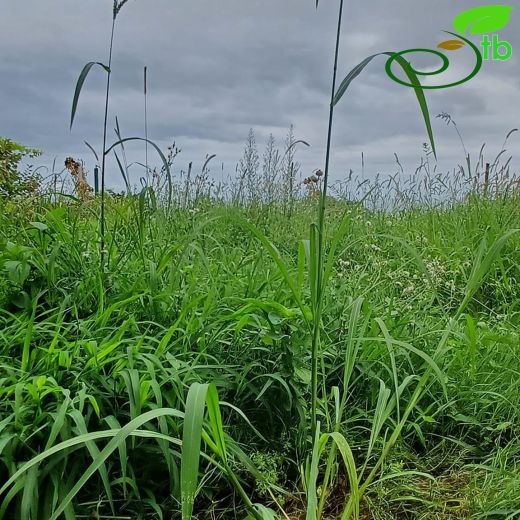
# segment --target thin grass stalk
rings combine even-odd
[[[336,89],[337,72],[341,31],[344,0],[340,0],[336,41],[333,74],[331,97],[330,104],[324,178],[323,186],[318,211],[318,246],[317,257],[316,306],[313,317],[313,326],[311,372],[311,440],[315,437],[317,422],[317,397],[318,375],[318,361],[320,338],[321,315],[324,287],[322,287],[323,281],[324,236],[325,226],[325,212],[331,148],[334,107],[334,101]]]
[[[101,272],[104,273],[105,265],[105,229],[106,225],[105,218],[105,182],[106,160],[106,153],[107,133],[110,86],[113,48],[114,37],[117,12],[114,9],[111,31],[107,77],[104,118],[103,135],[103,149],[101,169],[101,216],[100,220],[101,246],[100,256],[101,268]]]
[[[147,111],[148,113],[147,106],[147,68],[145,65],[144,70],[144,123],[145,137],[146,141],[145,142],[145,161],[146,171],[147,183],[148,181],[149,174],[148,151],[148,120]]]

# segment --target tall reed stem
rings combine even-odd
[[[321,315],[324,290],[323,277],[324,248],[325,244],[324,236],[325,230],[325,213],[330,160],[334,107],[334,99],[336,91],[337,70],[339,54],[342,21],[344,0],[340,0],[336,41],[333,73],[332,88],[329,113],[328,131],[325,162],[324,181],[318,209],[318,240],[317,263],[317,277],[316,288],[317,292],[316,301],[317,304],[314,310],[313,329],[312,348],[312,369],[311,392],[312,397],[311,408],[312,417],[311,422],[311,439],[314,439],[317,426],[318,360],[319,356],[320,340]]]
[[[101,245],[101,273],[104,274],[105,266],[105,230],[106,226],[105,219],[105,182],[106,154],[107,133],[108,117],[109,103],[110,87],[112,60],[113,47],[116,19],[117,13],[114,11],[111,31],[108,66],[105,105],[103,135],[103,146],[101,172],[101,214],[100,223]]]

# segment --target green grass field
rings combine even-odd
[[[193,514],[198,518],[267,518],[459,519],[468,518],[509,519],[520,518],[520,351],[518,330],[520,311],[520,211],[518,198],[471,196],[459,204],[377,212],[331,198],[327,208],[326,253],[335,246],[320,322],[316,415],[320,428],[311,438],[311,315],[313,264],[308,225],[315,219],[315,203],[309,199],[296,201],[290,216],[278,206],[249,205],[246,209],[201,200],[194,206],[167,211],[145,190],[140,197],[107,198],[106,273],[100,271],[98,199],[82,202],[65,197],[50,201],[46,197],[5,203],[0,210],[0,488],[0,517],[7,520],[181,518]]]

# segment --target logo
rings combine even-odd
[[[512,58],[513,51],[512,46],[509,42],[501,40],[497,32],[509,23],[512,7],[505,5],[492,5],[479,7],[462,12],[453,20],[453,26],[456,32],[444,31],[454,38],[438,43],[437,48],[443,51],[451,52],[468,47],[472,50],[475,56],[475,65],[472,71],[463,79],[442,85],[423,85],[414,81],[408,82],[397,77],[393,71],[393,62],[403,63],[403,56],[414,53],[427,53],[435,56],[441,60],[441,65],[435,70],[427,72],[418,71],[409,64],[413,73],[417,76],[434,76],[442,73],[448,69],[450,63],[448,57],[442,51],[422,48],[410,49],[396,53],[392,53],[386,64],[386,71],[389,77],[396,82],[415,89],[438,89],[454,87],[470,80],[478,74],[482,67],[484,61],[506,61]],[[482,35],[479,47],[464,35]]]

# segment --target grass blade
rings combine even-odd
[[[72,128],[76,113],[80,95],[85,81],[89,73],[93,66],[97,65],[101,67],[108,73],[110,72],[109,67],[99,62],[88,62],[85,66],[81,72],[77,81],[74,95],[73,100],[71,115],[70,128]]]
[[[408,77],[410,81],[414,86],[414,90],[421,110],[434,156],[436,157],[436,149],[429,111],[423,88],[414,70],[406,60],[396,52],[382,52],[367,57],[349,72],[338,88],[333,100],[333,105],[336,105],[341,99],[354,79],[356,78],[373,59],[379,56],[384,55],[390,56],[391,60],[396,60]]]
[[[181,493],[182,515],[183,520],[191,520],[198,482],[200,451],[206,396],[209,386],[206,384],[194,383],[189,390],[186,404],[185,419],[183,431],[183,443],[181,459]]]
[[[317,482],[319,467],[319,462],[322,449],[322,440],[320,437],[320,422],[318,421],[316,425],[316,432],[313,447],[310,470],[307,485],[307,507],[306,520],[317,520],[317,510],[318,506],[317,491]]]
[[[121,139],[116,142],[106,150],[105,155],[107,155],[117,146],[129,141],[143,141],[151,145],[157,152],[162,162],[165,173],[166,173],[168,186],[168,210],[171,206],[172,197],[173,193],[173,182],[172,178],[171,171],[168,161],[163,153],[160,149],[154,142],[144,138],[136,137],[127,138]]]

